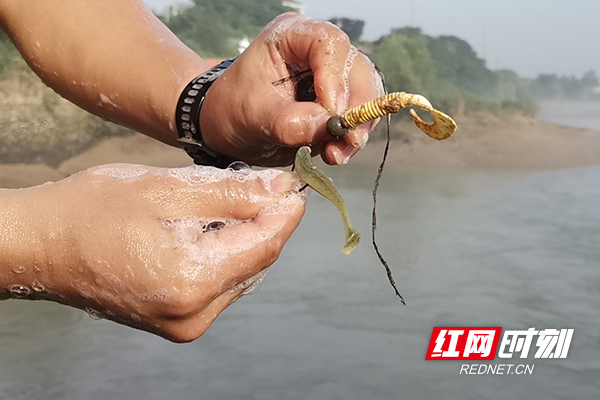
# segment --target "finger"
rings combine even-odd
[[[356,56],[353,61],[348,80],[349,86],[349,108],[358,106],[384,95],[381,79],[372,62],[363,53],[357,52]],[[368,135],[375,127],[377,121],[371,121],[350,130],[348,134],[344,138],[347,143],[359,148],[363,148],[366,144],[368,140]]]
[[[342,139],[335,141],[326,143],[321,154],[322,158],[327,164],[332,165],[342,165],[347,163],[351,157],[357,153],[360,149],[359,148],[347,143],[344,139]]]
[[[315,89],[318,101],[332,114],[340,115],[346,108],[346,85],[345,81],[347,73],[346,66],[350,53],[351,46],[349,37],[340,29],[331,23],[312,20],[296,15],[280,22],[280,29],[285,29],[278,44],[281,56],[287,63],[308,64],[313,72]]]
[[[206,274],[219,288],[217,294],[224,292],[252,277],[275,262],[279,255],[284,245],[298,225],[304,212],[304,199],[297,195],[296,199],[278,204],[274,209],[276,213],[256,216],[251,222],[226,227],[217,232],[209,232],[202,235],[197,239],[199,254],[204,254],[203,264],[205,269],[210,269],[210,273]]]
[[[253,107],[253,113],[260,116],[260,121],[265,121],[268,134],[268,140],[276,145],[288,147],[298,147],[304,145],[308,145],[331,139],[326,130],[326,125],[327,121],[330,116],[324,108],[318,104],[311,102],[299,102],[293,101],[277,92],[275,88],[272,88],[273,93],[260,99]]]
[[[277,143],[283,146],[294,147],[298,147],[332,139],[326,132],[326,123],[330,116],[319,104],[308,102],[294,102],[286,104],[275,104],[273,110],[277,110],[273,118],[271,119],[273,136]]]
[[[358,53],[353,61],[353,65],[349,77],[349,107],[354,107],[365,103],[383,95],[384,92],[380,77],[376,71],[372,62],[362,53]],[[325,162],[332,165],[341,165],[347,163],[350,158],[366,145],[369,135],[377,124],[377,121],[371,121],[356,128],[350,130],[343,140],[339,140],[328,142],[323,149],[322,157]]]
[[[175,169],[178,178],[189,184],[182,190],[177,190],[170,192],[168,197],[164,202],[164,207],[171,208],[174,215],[199,214],[209,217],[220,218],[232,218],[238,220],[248,220],[259,214],[263,209],[277,203],[287,193],[294,190],[299,184],[297,175],[292,173],[274,170],[266,171],[247,171],[217,170],[213,168],[203,168],[193,167],[187,168]]]
[[[295,189],[299,184],[297,175],[289,172],[284,172],[273,170],[266,174],[265,171],[253,171],[248,173],[251,175],[259,175],[259,177],[254,179],[250,179],[242,172],[237,173],[237,178],[243,180],[229,179],[220,183],[214,189],[210,188],[207,196],[204,201],[211,201],[212,210],[217,215],[244,221],[253,218],[266,208],[278,203],[285,194]],[[272,173],[277,173],[276,177],[271,179]]]

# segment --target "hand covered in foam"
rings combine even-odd
[[[298,148],[303,145],[311,145],[314,152],[320,153],[325,162],[341,165],[367,143],[369,133],[374,129],[375,122],[369,122],[351,131],[344,139],[335,140],[326,133],[326,121],[333,115],[340,115],[349,107],[356,106],[383,95],[383,87],[373,65],[368,58],[353,47],[345,33],[330,23],[308,19],[295,13],[287,13],[273,20],[253,42],[250,46],[213,85],[208,92],[202,110],[200,120],[205,142],[213,149],[255,165],[278,166],[291,164]],[[277,81],[304,70],[312,70],[317,102],[299,102],[296,98],[296,82],[291,79],[276,85]]]
[[[34,191],[48,206],[44,219],[32,222],[33,236],[45,249],[37,253],[36,259],[19,263],[22,270],[0,282],[8,290],[4,296],[49,299],[84,309],[90,313],[157,334],[176,342],[191,341],[201,336],[220,313],[228,306],[260,284],[269,266],[275,261],[303,215],[305,199],[297,190],[299,184],[295,174],[275,170],[257,171],[235,171],[196,166],[176,169],[166,169],[121,164],[93,168],[56,183],[25,190],[21,200],[32,200]],[[19,296],[11,288],[22,288]],[[25,204],[16,199],[14,204]]]

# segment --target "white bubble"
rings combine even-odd
[[[25,267],[18,265],[13,268],[13,272],[17,274],[21,274],[25,272]]]
[[[358,53],[356,47],[351,46],[345,65],[342,77],[343,77],[344,81],[345,89],[345,104],[343,108],[345,110],[347,109],[349,102],[350,91],[349,82],[349,75],[353,65],[354,59]]]
[[[202,185],[206,184],[217,183],[227,179],[234,179],[240,182],[250,181],[260,179],[269,193],[274,194],[270,187],[270,182],[284,171],[275,169],[268,169],[260,171],[251,170],[237,171],[229,169],[220,169],[215,167],[194,165],[182,168],[172,168],[168,170],[168,174],[182,182],[194,185],[198,184]]]
[[[34,280],[31,285],[34,292],[40,293],[46,291],[46,288],[39,282],[35,280]]]
[[[31,293],[31,290],[26,286],[18,284],[8,285],[8,290],[14,298],[24,298],[28,297]]]

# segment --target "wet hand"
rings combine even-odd
[[[283,246],[297,226],[304,212],[304,198],[295,191],[299,184],[295,174],[273,170],[263,171],[222,171],[207,167],[168,169],[119,164],[93,168],[60,182],[35,188],[51,209],[50,228],[43,235],[48,259],[35,261],[34,266],[23,263],[25,273],[15,277],[27,289],[34,280],[42,289],[31,293],[38,298],[46,298],[77,307],[102,317],[154,333],[176,342],[192,341],[202,335],[220,313],[261,281],[267,268],[278,258]]]
[[[330,116],[342,114],[346,109],[381,96],[383,91],[380,79],[369,59],[353,47],[345,33],[330,23],[309,19],[294,13],[287,13],[273,20],[224,74],[216,81],[208,92],[201,113],[201,123],[205,142],[213,149],[256,165],[275,166],[288,165],[292,163],[296,150],[303,145],[312,145],[313,153],[320,153],[325,161],[331,164],[343,164],[365,144],[376,123],[371,122],[355,129],[343,139],[335,140],[327,134],[325,125]],[[296,86],[293,79],[279,84],[274,83],[297,72],[308,69],[313,71],[316,102],[299,102],[296,98]]]

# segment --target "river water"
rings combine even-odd
[[[347,200],[354,223],[364,234],[363,244],[349,257],[342,255],[343,233],[338,214],[331,204],[314,193],[309,200],[307,214],[258,293],[243,299],[220,316],[205,336],[192,344],[180,345],[106,321],[93,321],[84,312],[50,303],[19,301],[0,302],[0,399],[274,399],[599,399],[600,391],[600,166],[553,172],[490,169],[465,171],[388,173],[383,179],[379,201],[379,244],[409,305],[403,308],[397,300],[369,243],[371,187],[375,172],[350,166],[329,171]],[[461,361],[424,361],[433,326],[500,326],[506,329],[575,328],[575,332],[567,360],[500,360],[492,363],[535,364],[533,375],[473,376],[459,375]]]
[[[600,102],[590,102],[586,103],[580,102],[564,102],[554,101],[541,104],[539,118],[544,121],[553,122],[568,126],[585,129],[600,130]]]

